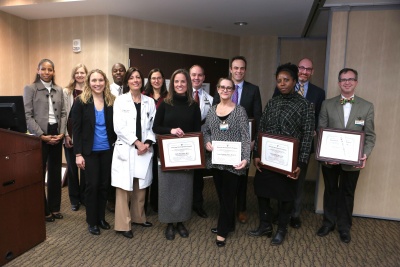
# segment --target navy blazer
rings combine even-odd
[[[315,130],[317,129],[318,123],[319,114],[321,110],[322,103],[325,99],[325,91],[317,86],[309,82],[308,84],[308,88],[306,98],[309,102],[313,104],[315,112]],[[273,97],[280,94],[279,90],[276,86],[273,96]]]
[[[86,105],[82,102],[79,96],[75,101],[72,107],[71,112],[71,116],[73,124],[73,131],[74,153],[77,154],[90,155],[92,151],[94,139],[95,121],[95,110],[93,99],[91,99]],[[114,131],[113,122],[113,106],[108,107],[104,102],[104,112],[106,124],[107,135],[110,148],[112,148],[115,142],[117,137]]]
[[[256,131],[258,131],[258,128],[260,120],[262,113],[262,104],[260,92],[259,87],[253,84],[246,81],[244,81],[239,105],[245,108],[248,117],[250,118],[254,118],[256,123],[255,125],[256,127]],[[220,97],[218,93],[218,91],[216,91],[216,93],[214,97],[213,104],[214,105],[218,104],[220,101]]]

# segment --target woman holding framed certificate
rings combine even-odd
[[[131,223],[139,225],[143,227],[152,227],[151,223],[147,221],[144,208],[146,189],[152,182],[152,171],[153,149],[152,145],[155,141],[155,136],[152,130],[153,122],[156,111],[156,107],[153,99],[145,95],[141,94],[143,86],[144,77],[140,71],[136,68],[130,67],[125,74],[123,82],[123,94],[116,98],[114,105],[114,129],[117,135],[117,140],[115,144],[112,165],[112,186],[116,188],[115,217],[115,230],[127,238],[133,238]]]
[[[189,132],[201,132],[201,115],[199,107],[193,99],[191,79],[188,72],[183,69],[178,69],[172,74],[169,86],[168,95],[160,105],[157,110],[154,122],[153,129],[154,133],[159,134],[171,134],[180,138]],[[160,222],[168,224],[165,233],[166,240],[173,240],[177,230],[181,237],[186,238],[190,234],[182,223],[191,217],[193,193],[193,170],[162,171],[159,165],[158,171],[159,185],[159,200],[158,213]],[[176,229],[173,223],[177,223]]]
[[[212,169],[214,181],[220,205],[220,208],[217,227],[211,229],[211,233],[217,233],[216,244],[219,248],[225,246],[228,233],[234,231],[235,225],[235,201],[238,189],[240,175],[245,175],[250,161],[250,133],[248,127],[248,118],[244,108],[233,103],[231,99],[235,89],[233,81],[226,78],[222,78],[218,80],[217,89],[221,102],[210,109],[207,116],[204,130],[203,132],[206,151],[212,152],[207,154],[207,168]]]
[[[271,198],[277,199],[280,203],[279,207],[278,228],[276,233],[270,245],[280,245],[283,241],[287,232],[287,226],[289,222],[297,187],[297,179],[301,170],[304,169],[308,160],[313,136],[314,126],[314,111],[312,105],[303,97],[295,91],[295,86],[298,80],[298,69],[296,65],[288,63],[278,67],[276,73],[276,84],[281,94],[269,100],[261,117],[258,132],[277,136],[288,137],[293,137],[299,140],[297,163],[293,172],[288,175],[267,169],[261,169],[261,152],[264,156],[264,151],[259,151],[259,139],[256,138],[253,157],[257,171],[254,180],[254,189],[258,199],[260,222],[259,228],[248,233],[252,236],[272,236],[272,223],[270,201]],[[285,149],[279,147],[275,152],[271,153],[271,158],[282,161],[285,159],[289,165],[293,163],[284,155],[290,155],[290,153],[284,153]],[[273,148],[262,146],[262,150],[273,149]]]

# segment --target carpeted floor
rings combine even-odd
[[[218,206],[214,185],[212,179],[206,179],[204,192],[205,200],[205,208],[210,217],[204,220],[193,213],[192,219],[185,223],[190,233],[189,238],[181,238],[178,234],[174,241],[167,241],[164,236],[165,225],[158,222],[156,213],[150,211],[147,219],[155,225],[151,229],[133,225],[134,239],[128,239],[116,234],[114,230],[102,230],[100,236],[94,236],[88,233],[85,221],[85,210],[83,206],[77,213],[70,210],[67,187],[63,189],[62,211],[65,219],[47,224],[47,240],[10,262],[6,266],[130,266],[386,266],[400,266],[400,222],[361,218],[353,218],[352,242],[347,244],[341,243],[336,230],[324,238],[316,236],[316,231],[320,225],[322,216],[314,213],[314,197],[315,183],[307,182],[306,187],[307,194],[302,215],[303,226],[298,230],[290,228],[286,239],[282,245],[277,247],[270,246],[270,238],[265,237],[257,238],[248,236],[245,232],[258,227],[257,205],[253,190],[252,179],[249,179],[248,206],[250,221],[246,224],[237,224],[235,232],[228,237],[226,247],[218,248],[215,244],[215,236],[209,230],[216,225]],[[114,214],[107,211],[106,219],[112,226],[114,222]]]

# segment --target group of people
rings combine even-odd
[[[301,228],[300,215],[304,185],[310,155],[314,152],[314,140],[319,127],[359,130],[365,132],[364,151],[361,168],[334,162],[323,162],[322,170],[325,184],[323,225],[317,232],[317,236],[324,236],[338,226],[341,241],[347,243],[351,240],[350,231],[355,189],[359,174],[374,146],[375,141],[373,104],[354,96],[358,75],[357,71],[346,68],[340,71],[338,79],[341,95],[325,101],[325,91],[309,82],[314,71],[311,59],[305,58],[296,65],[289,63],[279,66],[275,72],[276,86],[274,94],[262,111],[260,88],[244,80],[248,63],[243,56],[235,56],[230,61],[230,78],[219,78],[213,98],[203,88],[205,73],[201,66],[195,65],[188,70],[178,69],[173,73],[167,90],[164,73],[159,69],[152,69],[148,75],[147,85],[141,71],[133,66],[127,69],[120,62],[111,67],[114,83],[110,84],[105,73],[97,68],[89,72],[83,63],[73,67],[70,83],[63,89],[56,85],[54,63],[46,58],[39,62],[34,83],[23,88],[26,117],[29,132],[42,139],[43,173],[47,172],[47,193],[44,197],[45,207],[45,221],[50,222],[64,217],[60,212],[61,196],[61,154],[63,142],[68,168],[68,182],[71,210],[76,211],[85,204],[88,230],[92,235],[100,235],[100,229],[111,229],[105,218],[106,206],[115,211],[115,231],[127,238],[133,238],[132,223],[149,228],[153,224],[146,219],[146,210],[148,206],[158,213],[159,221],[166,224],[165,233],[166,240],[173,240],[177,232],[183,238],[190,236],[184,222],[190,219],[192,210],[205,219],[209,217],[203,206],[204,169],[164,171],[160,167],[156,135],[168,134],[180,138],[191,132],[203,132],[206,158],[206,166],[212,174],[220,206],[217,225],[210,230],[216,237],[216,246],[225,247],[228,235],[235,230],[235,222],[247,223],[248,217],[246,206],[247,179],[251,156],[256,169],[254,180],[254,191],[258,201],[260,223],[257,229],[247,232],[251,236],[273,236],[273,222],[276,218],[278,226],[270,244],[279,246],[284,241],[289,225],[294,228]],[[254,119],[256,132],[292,137],[299,141],[297,165],[293,173],[286,175],[262,167],[257,134],[251,134],[248,125],[248,118]],[[213,141],[241,142],[241,160],[227,165],[212,162]],[[278,199],[278,217],[274,218],[270,199]]]

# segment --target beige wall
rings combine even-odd
[[[28,38],[28,22],[25,20],[9,14],[0,11],[0,31],[1,35],[0,40],[0,78],[1,84],[0,91],[0,95],[22,95],[23,87],[26,81],[31,81],[34,77],[34,73],[30,73],[27,68],[29,55],[28,51],[29,47]]]
[[[400,73],[400,10],[379,10],[373,11],[352,10],[331,12],[332,26],[330,34],[330,51],[328,60],[329,76],[327,83],[327,98],[335,96],[339,93],[337,81],[337,73],[344,67],[350,67],[356,69],[359,73],[359,81],[356,91],[357,95],[373,103],[375,108],[375,128],[377,139],[375,147],[368,161],[365,169],[361,171],[356,191],[355,199],[354,214],[382,218],[388,218],[400,220],[400,196],[399,192],[400,182],[398,169],[400,154],[397,143],[400,130],[399,118],[400,110],[400,92],[398,88]],[[322,175],[320,175],[318,191],[317,210],[322,212],[323,182]]]

